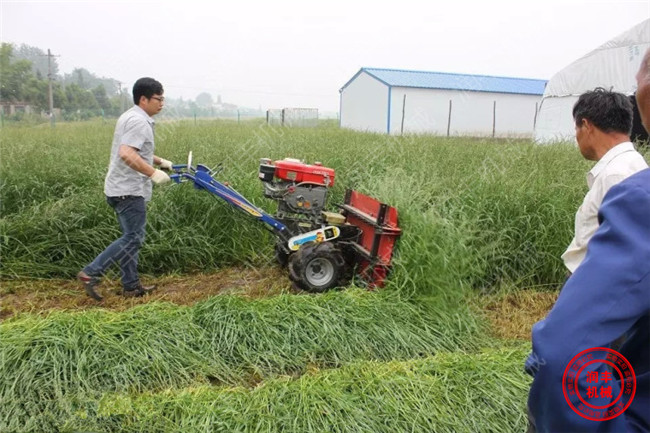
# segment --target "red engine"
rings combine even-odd
[[[397,223],[397,210],[377,200],[353,190],[347,190],[344,204],[338,206],[343,213],[324,212],[329,188],[334,185],[335,169],[324,167],[319,163],[306,164],[296,159],[285,158],[274,162],[267,157],[260,160],[259,177],[264,186],[264,195],[278,202],[275,217],[289,228],[290,240],[281,238],[276,246],[276,255],[281,263],[289,264],[290,278],[302,288],[311,291],[321,291],[336,286],[342,278],[350,278],[346,271],[354,268],[370,287],[382,287],[390,269],[394,245],[401,232]],[[308,241],[296,251],[287,245],[293,238],[307,236]],[[318,238],[318,230],[337,232],[337,236]]]
[[[259,175],[261,180],[265,182],[271,182],[274,176],[283,181],[298,183],[308,182],[328,187],[334,186],[335,173],[334,169],[323,167],[321,163],[317,162],[312,165],[304,163],[296,159],[287,158],[273,162],[270,159],[266,158],[260,161],[260,170]]]
[[[325,208],[328,190],[334,183],[335,173],[334,169],[323,167],[319,162],[312,165],[306,164],[296,159],[287,158],[273,162],[267,158],[260,159],[259,176],[264,185],[264,193],[266,197],[276,200],[278,204],[277,216],[282,217],[291,214],[305,215],[315,224],[322,224],[322,219],[321,211]]]

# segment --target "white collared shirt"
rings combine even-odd
[[[623,142],[610,149],[587,174],[587,182],[589,190],[576,214],[575,221],[575,234],[572,241],[562,256],[565,266],[573,273],[583,260],[586,254],[588,242],[598,228],[598,211],[605,195],[610,188],[631,175],[648,167],[647,163],[641,154],[637,152],[631,142]]]
[[[145,175],[129,167],[119,156],[119,149],[121,145],[127,145],[138,150],[138,154],[150,165],[153,165],[154,149],[154,120],[141,107],[134,105],[133,107],[121,115],[116,124],[112,145],[109,167],[105,180],[104,192],[107,197],[131,195],[144,197],[146,202],[151,199],[152,191],[152,181]]]

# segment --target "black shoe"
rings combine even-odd
[[[77,274],[77,278],[82,284],[87,295],[96,300],[97,301],[102,301],[103,297],[98,294],[95,289],[100,282],[100,278],[96,277],[88,276],[85,272],[81,271]]]
[[[141,297],[145,295],[149,294],[154,291],[157,287],[156,285],[148,286],[144,286],[140,285],[140,286],[134,289],[129,290],[125,289],[123,291],[123,296],[126,297]]]

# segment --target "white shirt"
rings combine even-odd
[[[152,191],[152,181],[145,175],[129,167],[119,156],[119,146],[127,145],[138,150],[140,156],[149,164],[153,165],[154,147],[154,121],[141,107],[134,105],[133,107],[121,115],[117,122],[113,138],[109,168],[105,181],[104,191],[106,196],[124,196],[131,195],[144,197],[146,202],[151,199]]]
[[[587,182],[589,190],[576,214],[575,221],[575,234],[572,241],[562,256],[565,265],[573,273],[583,260],[586,254],[588,242],[598,228],[598,211],[605,195],[610,188],[631,175],[649,167],[642,155],[635,150],[631,142],[624,142],[613,147],[600,159],[587,175]]]

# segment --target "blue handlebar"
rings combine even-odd
[[[187,164],[172,165],[172,168],[176,173],[169,176],[176,183],[180,183],[184,180],[190,180],[194,183],[194,187],[198,189],[204,189],[219,197],[231,205],[237,208],[267,225],[277,232],[282,233],[287,233],[287,227],[267,213],[250,202],[231,187],[223,184],[213,178],[208,167],[202,164],[197,164],[196,169],[192,167],[187,168]]]

